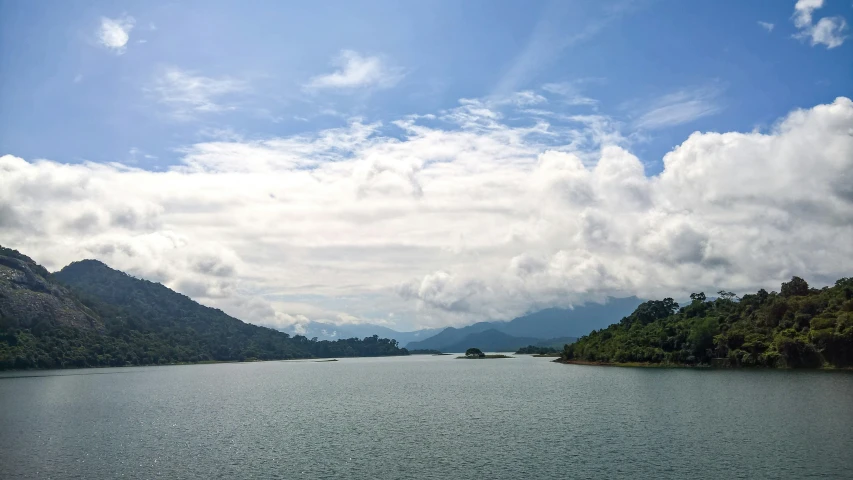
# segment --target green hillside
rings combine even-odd
[[[138,279],[93,260],[77,261],[53,275],[19,252],[5,248],[0,251],[0,369],[149,365],[209,361],[230,361],[364,356],[405,355],[407,351],[398,347],[396,341],[374,337],[321,341],[245,323],[218,310],[204,306],[160,284]]]
[[[642,303],[631,315],[604,329],[595,331],[564,348],[561,360],[613,363],[700,364],[728,366],[805,367],[853,367],[853,278],[843,278],[830,287],[813,289],[801,278],[793,277],[791,281],[782,284],[780,293],[761,291],[739,299],[731,292],[718,292],[718,298],[708,301],[704,293],[691,294],[691,304],[681,307],[670,298]]]

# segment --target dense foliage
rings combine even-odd
[[[409,354],[412,355],[440,355],[444,354],[441,351],[432,349],[416,349],[412,350],[408,350]]]
[[[619,323],[592,333],[563,348],[562,360],[578,360],[598,362],[642,362],[672,364],[708,364],[738,366],[797,367],[853,366],[853,278],[842,278],[831,287],[813,289],[801,278],[793,277],[791,281],[783,284],[779,293],[762,290],[739,299],[734,293],[721,291],[716,299],[708,300],[703,292],[691,294],[691,304],[681,307],[670,298],[645,302]]]
[[[104,324],[98,329],[76,328],[47,319],[27,327],[8,315],[0,315],[0,369],[23,368],[48,368],[143,365],[214,361],[234,361],[363,356],[406,355],[408,351],[400,348],[395,340],[373,337],[321,341],[245,323],[218,310],[203,306],[159,284],[137,279],[94,261],[75,262],[53,276],[50,283],[63,282],[89,312],[94,312]]]
[[[486,356],[485,355],[480,349],[471,347],[473,348],[468,348],[465,353],[465,357],[470,357],[483,358]]]
[[[545,346],[527,345],[529,346],[519,348],[515,353],[518,354],[536,354],[540,355],[551,354],[559,352],[559,350],[553,347],[549,346]]]

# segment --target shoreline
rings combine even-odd
[[[105,365],[77,367],[77,366],[46,368],[35,368],[13,369],[0,370],[0,374],[11,372],[40,372],[57,371],[80,370],[94,370],[112,368],[156,367],[190,366],[222,364],[241,364],[275,362],[319,362],[336,361],[342,358],[378,358],[401,357],[408,357],[413,355],[407,354],[405,355],[356,356],[350,357],[310,357],[283,359],[271,359],[263,360],[259,359],[245,360],[208,360],[196,362],[181,362],[158,364],[144,364],[134,365],[130,364],[113,366]]]
[[[615,367],[646,368],[691,368],[708,369],[713,368],[709,365],[670,364],[653,363],[647,362],[604,362],[580,360],[562,360],[558,358],[552,361],[554,363],[588,366]]]
[[[838,371],[853,372],[853,367],[846,367],[824,366],[813,368],[796,368],[774,367],[748,366],[735,366],[717,367],[707,364],[699,364],[695,365],[685,364],[670,364],[643,362],[604,362],[580,360],[562,360],[558,358],[552,361],[552,363],[587,366],[611,367],[632,368],[659,368],[686,369],[731,370],[766,370],[789,371],[795,370],[802,371]]]

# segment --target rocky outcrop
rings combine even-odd
[[[60,326],[99,330],[103,328],[103,324],[96,314],[86,307],[64,287],[51,281],[45,269],[17,251],[0,247],[0,325],[8,327],[27,328],[44,328]]]

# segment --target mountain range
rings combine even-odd
[[[388,355],[407,354],[402,348],[461,352],[473,346],[485,351],[513,351],[527,345],[560,347],[591,331],[604,327],[630,314],[641,303],[637,297],[610,298],[603,304],[589,303],[571,309],[549,308],[504,322],[481,322],[461,328],[429,329],[401,332],[379,325],[338,325],[316,322],[301,325],[299,331],[284,332],[245,323],[217,309],[204,306],[160,284],[135,278],[95,260],[77,261],[52,274],[25,255],[0,245],[0,368],[47,368],[138,365],[211,361]]]
[[[362,356],[406,355],[394,340],[371,336],[361,339],[315,340],[245,323],[217,309],[204,306],[160,284],[136,278],[94,260],[77,261],[53,274],[27,256],[11,249],[0,247],[0,369],[87,367],[189,363],[212,361],[231,361]]]
[[[309,322],[295,327],[291,327],[285,331],[289,333],[303,335],[309,338],[317,338],[321,340],[332,340],[344,338],[361,338],[374,335],[395,340],[401,345],[428,338],[440,332],[441,328],[424,329],[413,331],[402,332],[381,325],[371,324],[348,324],[338,325],[320,322]]]
[[[571,309],[548,308],[504,322],[498,321],[479,322],[465,327],[451,327],[402,332],[383,326],[372,324],[355,324],[337,325],[320,322],[312,322],[289,328],[288,332],[326,340],[376,335],[396,340],[410,350],[439,350],[445,352],[462,352],[473,346],[485,351],[514,351],[520,347],[531,345],[538,346],[554,346],[559,348],[590,332],[607,326],[630,314],[642,301],[636,297],[615,298],[609,297],[604,304],[590,302]]]
[[[632,313],[642,301],[634,296],[622,298],[608,298],[605,303],[587,303],[571,309],[551,308],[532,313],[506,322],[481,322],[461,328],[448,327],[437,334],[423,340],[410,342],[404,345],[409,350],[439,350],[443,352],[464,352],[467,348],[476,347],[486,351],[513,351],[520,347],[530,345],[542,346],[561,345],[591,332],[605,327]]]

